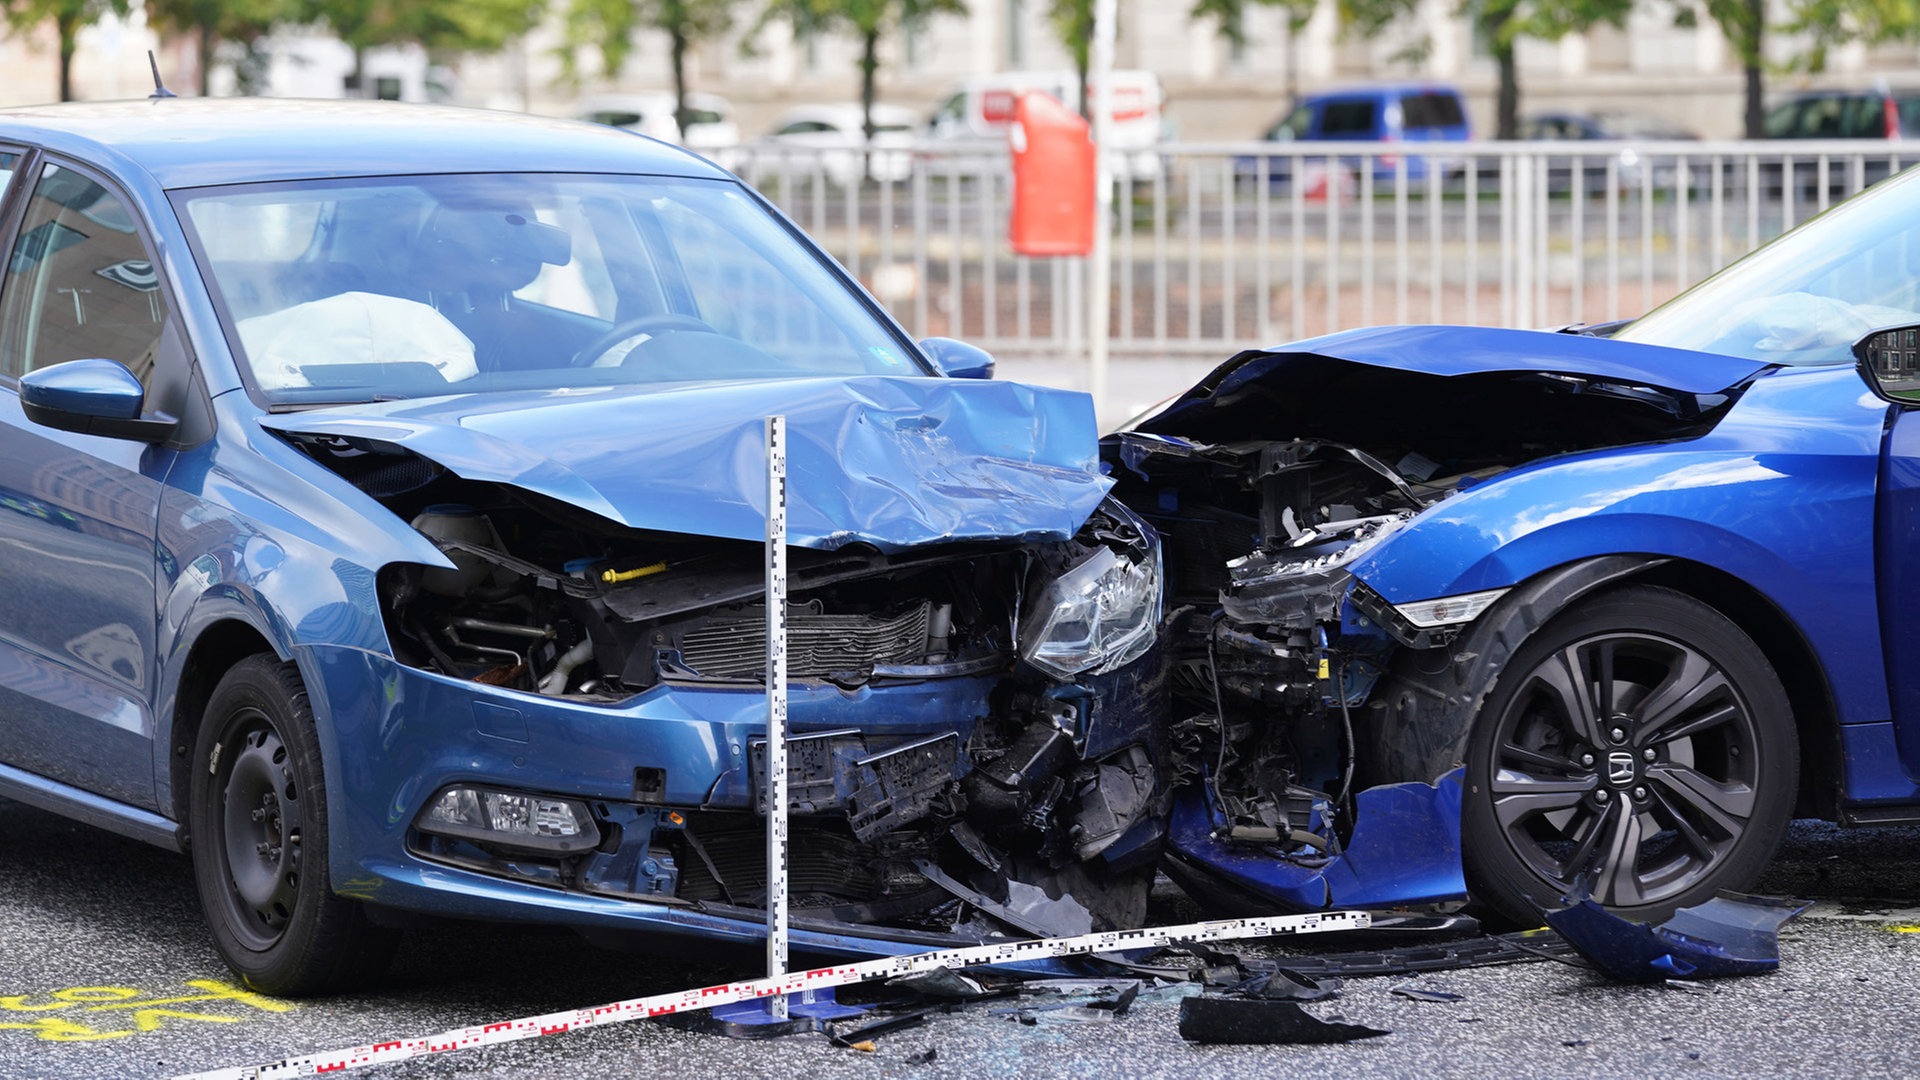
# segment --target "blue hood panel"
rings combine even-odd
[[[327,435],[398,445],[467,479],[509,485],[575,505],[631,527],[743,540],[765,538],[765,416],[788,417],[789,544],[830,550],[858,540],[888,551],[941,540],[1066,539],[1091,515],[1112,483],[1097,468],[1095,414],[1085,394],[1009,383],[875,376],[492,393],[346,406],[263,416],[264,426],[288,434]]]
[[[1744,359],[1570,333],[1459,326],[1389,326],[1348,331],[1237,355],[1138,427],[1149,432],[1178,432],[1166,421],[1185,416],[1214,398],[1230,398],[1236,389],[1257,381],[1269,389],[1295,372],[1331,360],[1442,377],[1480,374],[1538,372],[1588,377],[1690,393],[1714,393],[1737,385],[1770,365]]]

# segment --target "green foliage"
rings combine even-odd
[[[419,44],[434,52],[496,51],[537,24],[544,12],[545,0],[290,0],[292,21],[323,24],[345,43],[357,50],[387,45]]]
[[[563,14],[563,44],[560,54],[564,78],[576,83],[580,80],[577,57],[582,48],[599,53],[601,73],[609,79],[617,75],[631,54],[634,33],[642,29],[656,29],[666,33],[676,44],[685,46],[722,37],[732,26],[740,0],[571,0]]]
[[[148,24],[162,34],[192,36],[198,41],[199,93],[208,94],[208,79],[215,49],[223,42],[235,42],[243,48],[244,54],[236,71],[244,88],[257,81],[247,63],[255,56],[253,45],[289,16],[287,0],[143,0]]]
[[[210,32],[217,40],[251,41],[267,33],[291,14],[285,0],[143,0],[148,24],[160,33],[185,35]]]
[[[59,86],[60,100],[71,100],[71,64],[79,31],[109,14],[124,15],[130,10],[128,0],[0,0],[0,13],[12,29],[26,31],[50,21],[54,23],[59,43]]]
[[[1285,12],[1290,31],[1296,35],[1305,28],[1318,6],[1316,0],[1195,0],[1188,16],[1194,21],[1213,20],[1219,34],[1237,47],[1246,44],[1244,25],[1246,12],[1254,5],[1279,8]],[[1412,12],[1414,4],[1385,0],[1397,8]]]
[[[1912,0],[1798,0],[1789,7],[1789,20],[1779,28],[1788,33],[1804,33],[1812,38],[1812,56],[1802,65],[1816,71],[1823,66],[1826,51],[1833,46],[1857,40],[1872,44],[1906,40],[1920,40],[1920,4]]]
[[[789,21],[796,39],[832,32],[846,32],[862,41],[862,53],[860,61],[863,125],[870,139],[873,131],[872,114],[878,65],[878,42],[890,33],[917,27],[937,14],[966,15],[968,10],[964,0],[769,0],[755,31],[774,20]]]
[[[1076,71],[1084,78],[1090,66],[1090,49],[1094,31],[1093,0],[1050,0],[1047,19],[1057,38],[1073,59]]]

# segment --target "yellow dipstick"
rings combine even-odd
[[[607,570],[601,574],[602,582],[612,585],[663,572],[669,568],[667,562],[663,561],[657,563],[625,571]]]

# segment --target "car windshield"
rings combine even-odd
[[[1852,364],[1851,344],[1873,329],[1920,322],[1920,171],[1889,180],[1788,233],[1622,329],[1617,338],[1792,365]]]
[[[642,176],[505,174],[422,176],[243,185],[176,192],[174,197],[252,387],[271,404],[298,404],[422,397],[458,392],[834,375],[925,374],[910,345],[743,187],[730,181]]]

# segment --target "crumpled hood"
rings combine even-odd
[[[1087,395],[1020,384],[918,377],[875,376],[491,393],[346,406],[261,416],[263,426],[282,433],[337,436],[397,445],[468,480],[503,483],[568,503],[634,527],[743,540],[764,539],[766,502],[765,416],[788,417],[788,543],[829,550],[860,540],[887,551],[935,541],[1068,538],[1087,520],[1112,484],[1097,468],[1095,415]]]
[[[1266,393],[1282,392],[1297,380],[1303,389],[1322,386],[1328,360],[1439,377],[1528,372],[1581,376],[1695,394],[1713,393],[1734,387],[1770,365],[1752,360],[1570,333],[1461,326],[1392,326],[1353,330],[1237,355],[1152,416],[1135,424],[1136,431],[1173,434],[1217,401],[1231,400],[1237,392],[1256,382]]]

